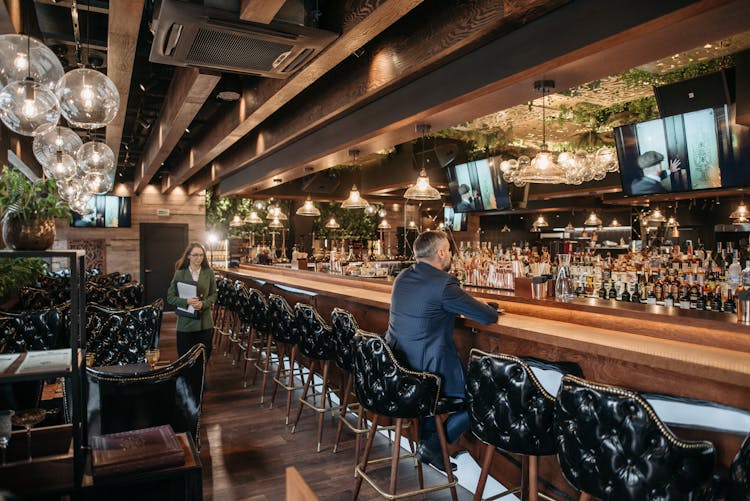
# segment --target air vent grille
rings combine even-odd
[[[308,48],[301,51],[299,55],[286,67],[284,69],[285,72],[292,73],[304,65],[313,54],[315,50]]]
[[[251,33],[245,34],[231,33],[203,28],[199,29],[185,60],[196,65],[207,64],[214,66],[237,68],[252,68],[270,72],[273,68],[273,64],[279,55],[292,49],[292,45],[254,38]]]

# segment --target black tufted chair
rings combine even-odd
[[[217,349],[220,347],[226,331],[225,322],[229,320],[228,311],[232,286],[232,282],[224,276],[217,280],[217,302],[213,311],[214,317],[214,344]]]
[[[116,373],[86,368],[87,393],[85,397],[89,427],[89,436],[106,434],[168,424],[177,432],[189,432],[198,444],[205,369],[206,353],[203,344],[197,344],[177,360],[166,366],[142,373]]]
[[[271,371],[270,366],[272,355],[272,338],[270,334],[270,325],[268,303],[262,292],[253,288],[248,288],[248,305],[251,311],[250,315],[252,319],[251,344],[258,343],[258,350],[253,363],[254,371],[252,383],[254,385],[259,372],[263,374],[265,379]],[[243,371],[244,386],[247,387],[248,369],[249,357],[247,351]],[[261,357],[264,358],[261,364]]]
[[[310,360],[309,371],[303,389],[297,414],[291,430],[294,434],[304,407],[307,406],[318,414],[318,433],[317,452],[320,452],[322,439],[324,415],[326,411],[334,411],[338,409],[331,404],[329,374],[330,364],[335,355],[335,346],[331,328],[320,316],[313,306],[298,302],[294,307],[299,330],[298,351]],[[315,368],[322,365],[322,388],[320,394],[320,404],[315,403],[317,394],[314,382]],[[313,396],[312,403],[307,399],[312,386]],[[330,405],[326,406],[326,396]]]
[[[538,492],[537,466],[539,456],[554,455],[557,451],[555,436],[552,429],[555,398],[540,382],[534,370],[551,372],[558,383],[565,373],[582,374],[578,364],[564,363],[554,363],[528,358],[522,359],[511,355],[486,353],[474,348],[470,354],[466,378],[466,394],[472,433],[485,444],[480,475],[474,497],[475,501],[481,500],[496,447],[511,453],[524,455],[521,486],[509,490],[501,495],[519,492],[528,484],[528,499],[552,499]]]
[[[64,329],[64,315],[60,308],[53,307],[34,311],[24,311],[16,313],[0,312],[0,353],[18,353],[29,351],[47,350],[57,348]]]
[[[52,297],[46,290],[32,287],[24,287],[19,290],[19,300],[18,309],[23,311],[34,310],[39,310],[49,308],[53,306],[53,302]]]
[[[741,447],[734,459],[731,465],[729,491],[727,498],[728,501],[750,501],[750,434],[748,434],[743,442]]]
[[[354,455],[356,467],[358,460],[362,434],[370,430],[364,423],[364,408],[356,402],[352,402],[357,407],[357,420],[355,425],[347,421],[347,413],[352,405],[350,401],[353,383],[354,371],[354,346],[353,339],[359,327],[355,318],[350,312],[336,307],[331,314],[331,320],[335,351],[335,363],[344,372],[346,376],[337,430],[336,440],[332,452],[337,452],[344,425],[356,435]]]
[[[444,464],[449,465],[446,437],[442,421],[446,414],[463,408],[463,401],[440,398],[441,378],[436,374],[409,370],[398,361],[385,341],[379,336],[359,330],[354,338],[355,350],[355,391],[360,403],[372,415],[372,424],[361,460],[355,470],[355,484],[352,499],[357,499],[364,478],[381,496],[392,499],[426,493],[445,488],[450,488],[453,501],[457,500],[456,486],[457,480],[453,475],[451,468],[447,469],[447,483],[425,488],[421,462],[417,463],[418,467],[419,489],[404,493],[396,492],[401,439],[404,423],[435,415]],[[395,419],[395,437],[392,445],[390,486],[387,492],[379,487],[371,475],[367,473],[367,467],[383,460],[368,460],[376,434],[378,423],[383,417],[390,417]]]
[[[238,311],[240,306],[240,289],[241,285],[240,281],[234,282],[229,281],[226,287],[225,296],[224,312],[222,316],[222,320],[220,332],[221,336],[219,339],[219,348],[224,347],[223,353],[226,357],[233,343],[237,338],[237,333],[239,325]]]
[[[583,493],[607,501],[635,501],[657,499],[662,501],[698,499],[703,486],[711,480],[715,457],[714,445],[707,441],[684,441],[675,436],[656,414],[650,404],[638,393],[617,387],[593,383],[571,375],[565,375],[556,400],[554,430],[557,437],[558,459],[565,477],[574,487]]]
[[[230,312],[230,321],[227,331],[224,355],[229,354],[232,358],[232,365],[236,365],[236,359],[232,353],[236,346],[238,353],[240,345],[243,341],[244,328],[246,327],[243,323],[243,309],[246,304],[246,287],[238,280],[232,284],[232,290],[230,294],[230,302],[229,306]]]
[[[91,304],[86,307],[87,321],[86,330],[87,334],[86,345],[86,353],[94,353],[94,366],[103,366],[141,363],[145,362],[145,351],[150,348],[158,347],[163,308],[163,301],[160,297],[152,304],[138,308],[123,310],[114,310]]]
[[[39,288],[48,292],[54,305],[63,303],[70,298],[70,276],[68,275],[63,276],[53,275],[48,275],[38,278]]]
[[[294,369],[298,350],[297,343],[299,339],[299,331],[295,312],[289,305],[284,297],[274,294],[269,294],[268,320],[270,324],[270,332],[277,346],[278,362],[275,374],[273,378],[274,386],[271,398],[271,407],[273,405],[279,385],[287,392],[286,418],[284,423],[288,424],[292,393],[296,390],[303,388],[294,386]],[[262,404],[268,374],[264,374],[261,392],[261,402]],[[288,354],[288,371],[284,362],[284,354]],[[301,368],[300,369],[300,381],[304,381]]]

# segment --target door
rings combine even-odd
[[[175,264],[188,244],[188,224],[148,223],[140,223],[140,261],[141,265],[140,274],[144,287],[144,293],[146,305],[162,297],[165,301],[165,311],[172,311],[174,307],[166,303],[166,296],[167,290],[175,271]]]

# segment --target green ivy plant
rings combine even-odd
[[[338,239],[342,237],[348,239],[363,239],[372,240],[377,238],[377,226],[376,217],[367,214],[362,210],[342,209],[339,203],[329,202],[323,202],[318,204],[321,212],[321,216],[316,217],[313,222],[313,228],[316,238],[321,238]],[[340,229],[333,230],[325,227],[325,225],[329,220],[333,216],[340,225]]]
[[[42,179],[35,181],[29,180],[23,173],[16,169],[4,165],[0,179],[0,211],[4,218],[31,221],[36,219],[59,218],[70,218],[71,214],[69,207],[58,194],[55,181],[51,179]]]
[[[6,298],[15,290],[35,284],[40,277],[46,273],[47,269],[47,265],[42,259],[36,258],[2,258],[0,261],[0,298]]]

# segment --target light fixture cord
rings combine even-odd
[[[543,121],[543,149],[547,149],[546,140],[546,108],[545,104],[546,98],[546,87],[543,83],[542,88],[542,99]]]

